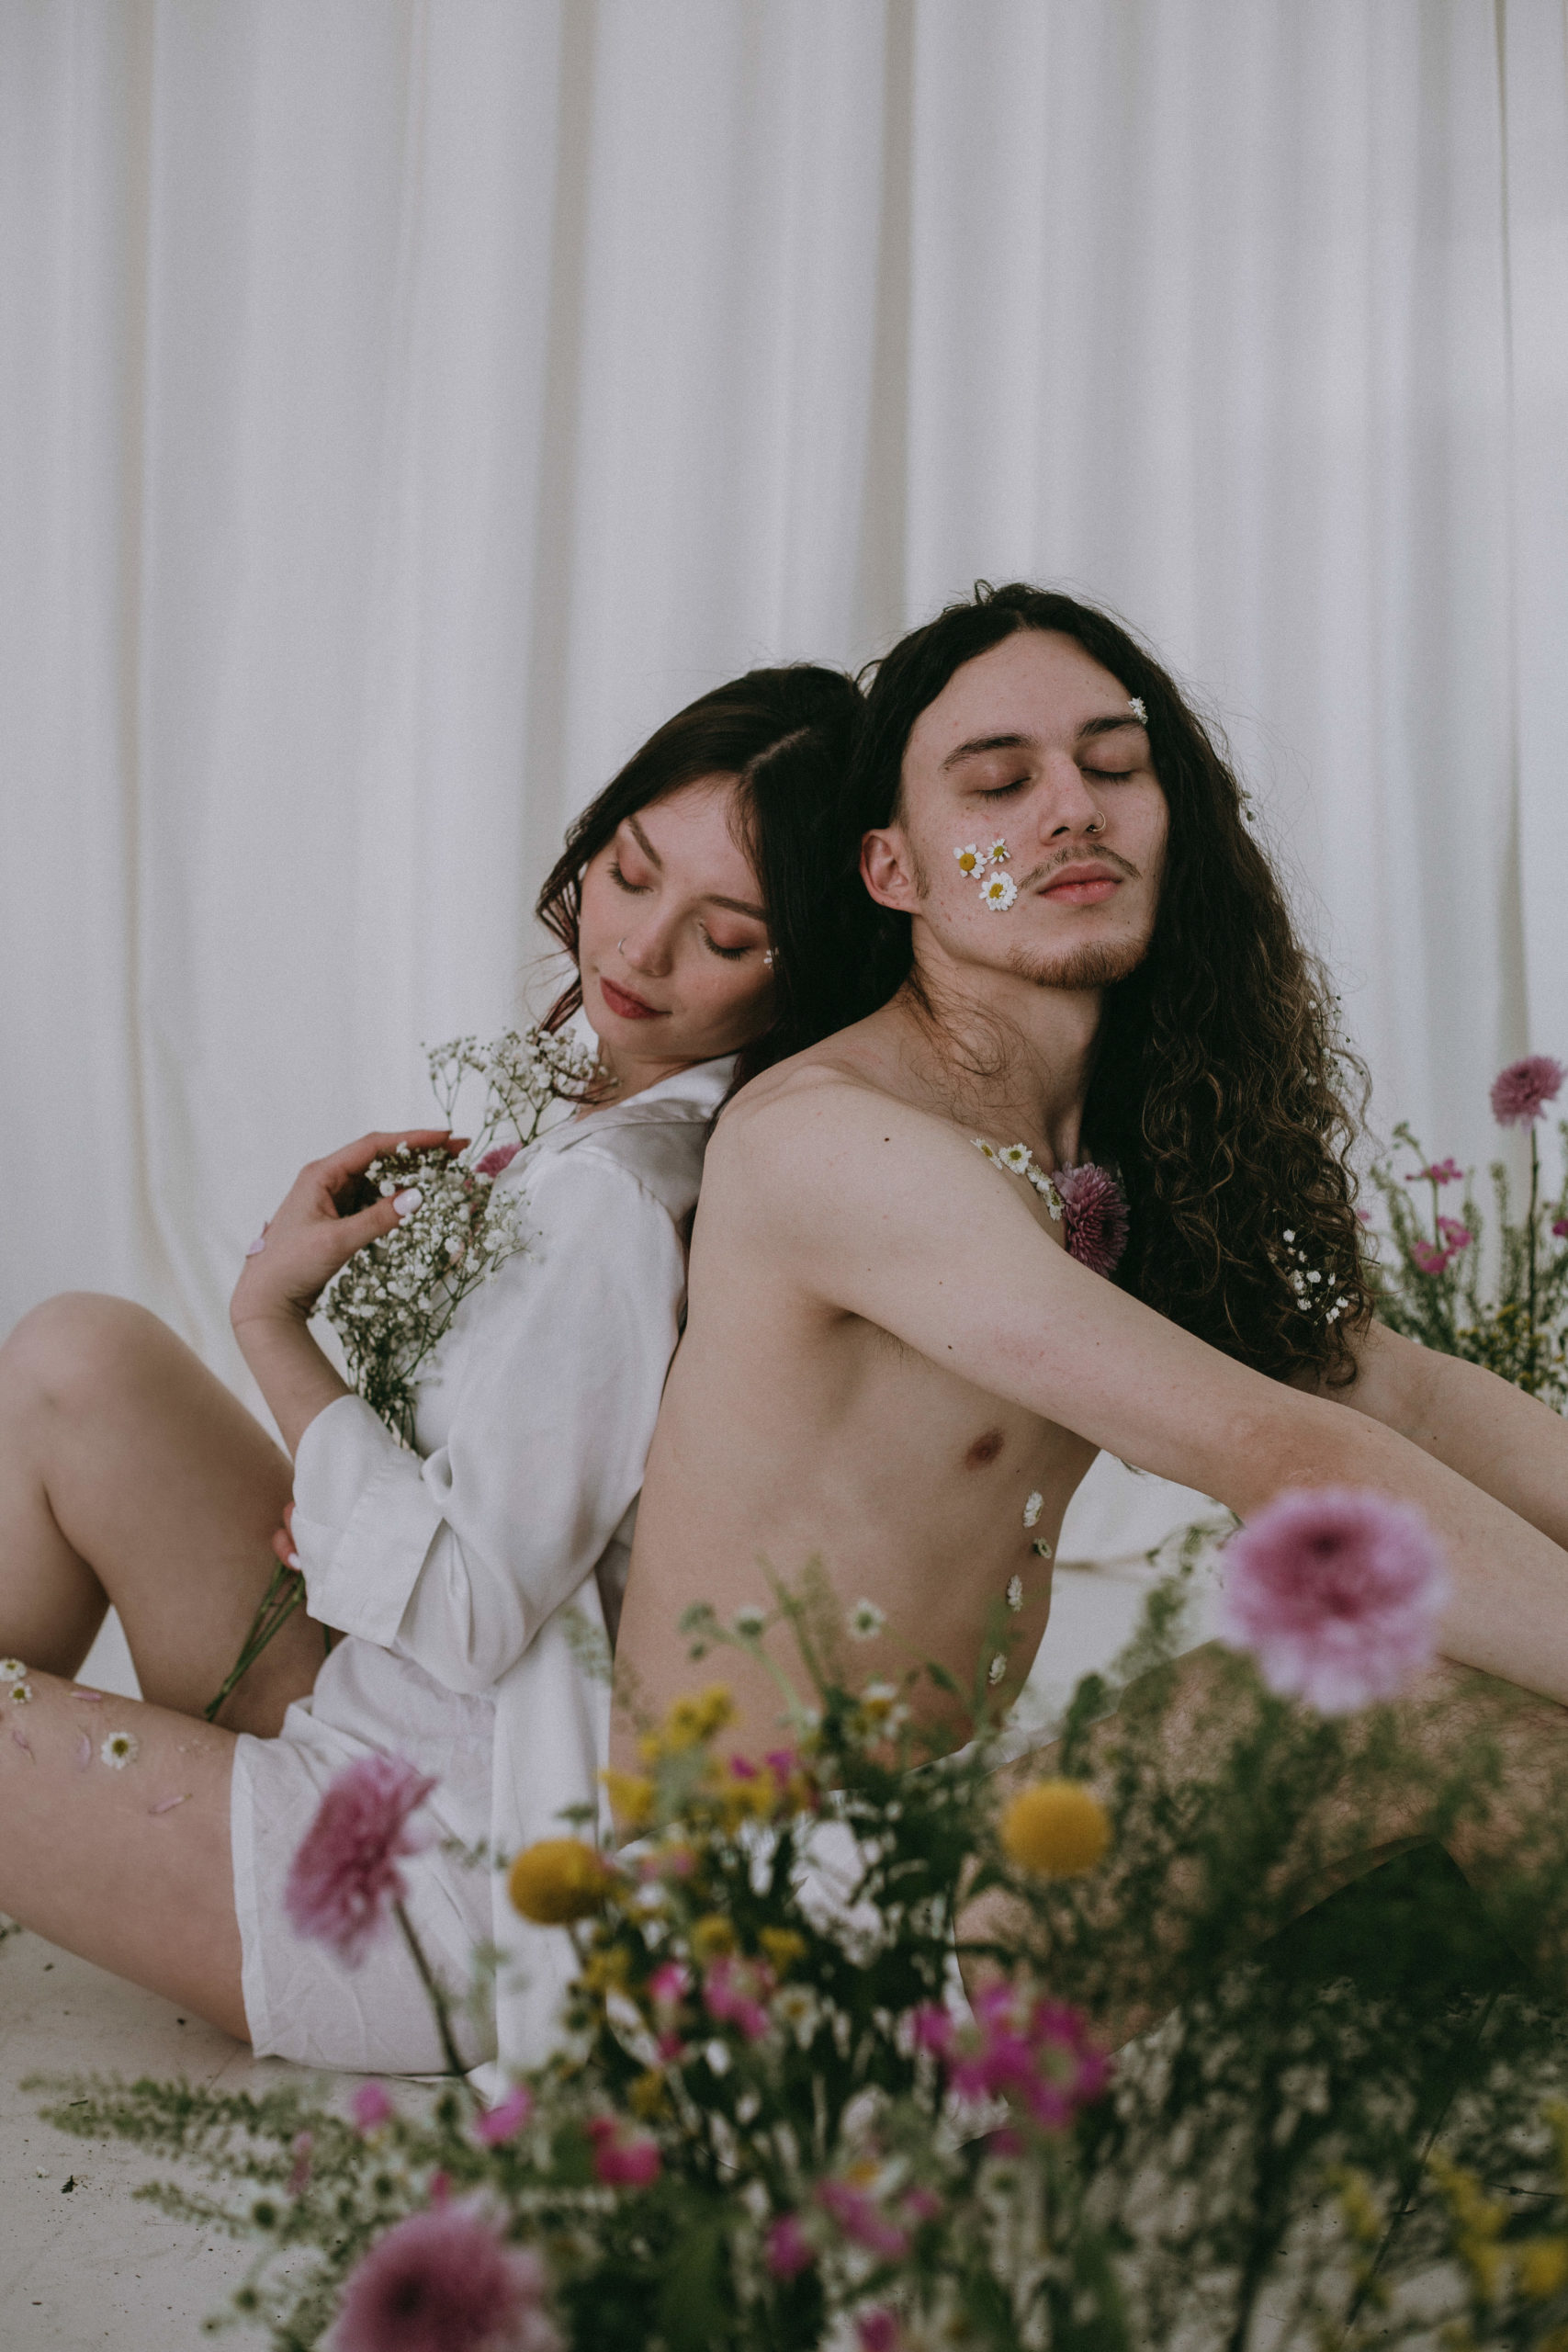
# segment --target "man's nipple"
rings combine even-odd
[[[992,1428],[977,1437],[968,1448],[964,1458],[965,1469],[976,1470],[987,1466],[998,1457],[1005,1446],[1005,1435],[999,1428]]]

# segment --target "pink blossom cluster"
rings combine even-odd
[[[709,2015],[717,2022],[733,2024],[748,2041],[759,2041],[768,2033],[771,2021],[765,2004],[776,1984],[773,1972],[765,1963],[722,1955],[709,1965],[704,1978],[704,2002]]]
[[[671,1961],[662,1963],[651,1973],[646,1990],[653,2014],[659,2057],[667,2064],[681,2057],[685,2046],[676,2025],[680,2008],[690,1988],[690,1973],[682,1963]]]
[[[532,2094],[525,2086],[516,2085],[501,2102],[479,2114],[473,2125],[473,2136],[482,2146],[495,2147],[513,2138],[531,2119],[534,2104]]]
[[[1128,1206],[1119,1186],[1108,1170],[1091,1162],[1055,1170],[1053,1181],[1063,1205],[1066,1245],[1068,1252],[1094,1272],[1109,1276],[1119,1261],[1126,1247],[1129,1227]]]
[[[1431,1275],[1438,1275],[1446,1271],[1451,1261],[1473,1242],[1473,1233],[1460,1221],[1447,1216],[1439,1216],[1437,1221],[1441,1245],[1420,1239],[1412,1244],[1411,1254],[1419,1271]]]
[[[1086,2018],[1073,2007],[1009,1984],[998,1984],[976,1995],[973,2003],[975,2027],[960,2027],[943,2006],[930,2003],[914,2013],[915,2042],[944,2061],[951,2087],[965,2099],[1002,2097],[1043,2129],[1057,2132],[1069,2126],[1079,2108],[1102,2095],[1110,2080],[1110,2061],[1090,2044]]]
[[[430,2210],[403,2219],[377,2242],[350,2276],[332,2340],[335,2352],[559,2352],[560,2339],[544,2307],[547,2280],[542,2264],[533,2250],[507,2245],[488,2217],[471,2205],[451,2204],[442,2195]]]
[[[1439,1186],[1461,1180],[1462,1171],[1456,1161],[1450,1157],[1440,1162],[1436,1162],[1406,1174],[1404,1181],[1409,1183],[1425,1182]]]
[[[593,2147],[593,2169],[598,2181],[609,2187],[648,2188],[658,2177],[661,2167],[660,2153],[656,2139],[616,2116],[601,2116],[590,2119],[585,2127]]]
[[[376,1753],[351,1763],[331,1782],[292,1862],[283,1895],[286,1912],[299,1934],[329,1943],[348,1966],[357,1966],[384,1921],[389,1905],[402,1901],[406,1889],[399,1860],[420,1850],[424,1841],[409,1831],[409,1818],[437,1784],[401,1758]]]
[[[1345,1713],[1394,1694],[1431,1661],[1450,1587],[1438,1543],[1420,1511],[1372,1491],[1325,1487],[1288,1492],[1276,1498],[1225,1546],[1220,1638],[1254,1657],[1267,1687],[1284,1696],[1301,1697],[1324,1713]]]
[[[1568,1074],[1562,1064],[1548,1056],[1528,1056],[1506,1067],[1495,1079],[1490,1093],[1491,1108],[1499,1125],[1532,1125],[1559,1093]]]

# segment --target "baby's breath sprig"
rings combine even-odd
[[[476,1079],[485,1088],[475,1136],[460,1154],[412,1149],[405,1145],[370,1163],[366,1177],[384,1196],[416,1189],[420,1202],[392,1231],[356,1252],[325,1292],[319,1309],[338,1334],[352,1384],[403,1445],[412,1445],[415,1382],[467,1296],[527,1245],[515,1191],[495,1192],[495,1181],[517,1152],[536,1140],[553,1104],[584,1101],[599,1071],[595,1057],[573,1040],[534,1028],[481,1044],[469,1035],[428,1050],[432,1087],[445,1116],[452,1121],[466,1083]]]

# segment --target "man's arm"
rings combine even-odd
[[[1337,1390],[1320,1383],[1314,1391],[1334,1402],[1344,1402],[1390,1428],[1528,1521],[1559,1545],[1568,1546],[1568,1419],[1482,1367],[1425,1349],[1375,1323],[1351,1341],[1359,1371],[1353,1386]]]
[[[1248,1371],[1078,1265],[1034,1221],[1022,1185],[991,1165],[946,1123],[852,1081],[782,1089],[754,1106],[737,1104],[714,1138],[728,1203],[744,1203],[742,1245],[757,1250],[822,1311],[858,1315],[979,1387],[1014,1401],[1135,1464],[1215,1496],[1246,1519],[1280,1489],[1330,1483],[1369,1487],[1418,1504],[1445,1543],[1456,1588],[1442,1635],[1449,1657],[1568,1704],[1568,1553],[1449,1464],[1365,1412],[1350,1412]]]

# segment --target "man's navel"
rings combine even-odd
[[[996,1461],[1002,1452],[1006,1442],[1004,1432],[998,1428],[992,1428],[977,1437],[968,1448],[964,1458],[964,1468],[974,1470],[984,1468]]]

